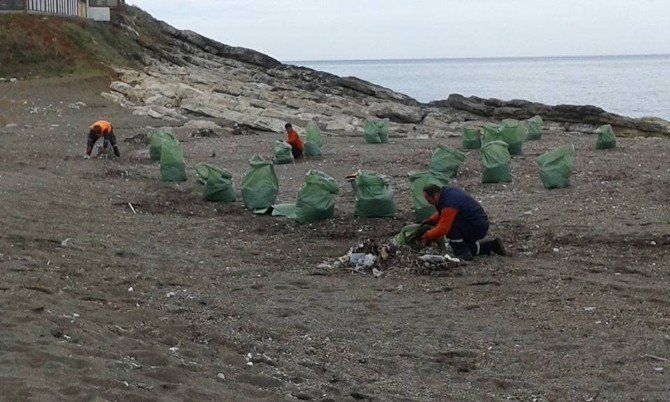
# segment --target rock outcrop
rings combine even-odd
[[[587,105],[563,105],[551,106],[539,103],[522,100],[505,101],[498,99],[485,99],[473,96],[468,98],[458,94],[452,94],[444,101],[430,102],[431,105],[466,111],[476,115],[488,118],[501,119],[510,118],[522,120],[527,119],[535,115],[540,115],[545,120],[563,123],[575,123],[591,125],[597,125],[610,124],[619,132],[639,133],[651,135],[670,135],[670,125],[665,121],[661,119],[644,118],[640,119],[626,117],[608,112],[599,107]]]
[[[125,6],[115,18],[117,26],[139,37],[137,41],[143,50],[132,55],[142,68],[118,70],[118,79],[103,96],[133,110],[135,114],[147,115],[179,126],[191,120],[210,119],[218,126],[243,127],[246,131],[281,132],[286,121],[290,121],[299,129],[312,119],[325,130],[336,135],[360,135],[366,119],[389,119],[391,136],[446,136],[459,135],[463,124],[482,124],[506,118],[526,119],[539,113],[545,120],[573,125],[562,129],[572,130],[579,124],[578,131],[592,132],[597,125],[609,123],[618,128],[648,135],[669,134],[662,121],[649,121],[622,117],[592,106],[551,106],[519,100],[508,101],[451,95],[447,100],[428,103],[421,103],[408,96],[354,77],[342,77],[304,67],[287,65],[257,51],[226,45],[193,32],[179,30],[163,22],[158,22],[137,8]]]

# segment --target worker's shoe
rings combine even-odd
[[[449,243],[454,252],[454,256],[462,260],[469,261],[473,260],[473,256],[467,244],[463,240],[453,241],[452,239]]]
[[[503,244],[500,238],[493,239],[495,240],[481,241],[479,244],[479,250],[478,255],[489,255],[493,253],[498,255],[505,256],[506,252]]]

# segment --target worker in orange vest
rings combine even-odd
[[[90,128],[87,139],[87,147],[84,159],[90,159],[94,144],[96,143],[98,139],[103,138],[103,149],[97,154],[99,155],[105,151],[110,143],[117,158],[121,156],[117,145],[116,138],[113,131],[113,127],[109,121],[101,120],[94,123]]]
[[[291,123],[286,123],[285,128],[288,136],[287,143],[291,145],[292,149],[292,152],[294,159],[299,159],[303,157],[304,145],[296,131],[292,127]]]

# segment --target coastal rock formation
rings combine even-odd
[[[545,121],[559,123],[558,128],[568,131],[593,132],[598,125],[611,124],[621,134],[670,135],[667,122],[628,118],[607,112],[597,107],[564,105],[552,106],[520,100],[507,101],[452,95],[446,100],[422,103],[408,96],[354,77],[343,77],[298,66],[286,65],[268,56],[253,50],[226,45],[191,31],[181,31],[163,22],[158,22],[140,10],[130,7],[115,17],[115,23],[121,28],[138,35],[142,51],[133,55],[142,68],[117,70],[117,78],[103,96],[133,110],[134,114],[147,115],[173,125],[181,125],[191,120],[211,119],[223,127],[235,125],[260,132],[281,132],[286,121],[290,121],[300,130],[312,119],[324,130],[334,135],[361,135],[365,119],[389,119],[391,136],[411,136],[436,137],[460,135],[460,129],[466,122],[470,125],[494,123],[504,118],[526,119],[539,113]]]
[[[582,106],[576,105],[563,105],[551,106],[539,103],[522,100],[505,101],[498,99],[485,99],[473,96],[467,98],[458,94],[451,94],[447,100],[429,103],[434,106],[439,106],[466,111],[481,117],[499,119],[511,118],[520,120],[527,119],[535,115],[540,115],[545,120],[563,123],[576,123],[597,126],[610,123],[619,132],[635,134],[640,133],[654,135],[670,135],[670,126],[667,121],[655,118],[646,118],[638,119],[626,117],[607,112],[601,108],[589,105]]]

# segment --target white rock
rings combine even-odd
[[[206,120],[190,120],[185,123],[183,127],[185,128],[197,130],[204,129],[212,129],[214,130],[221,129],[221,126],[214,122]]]

